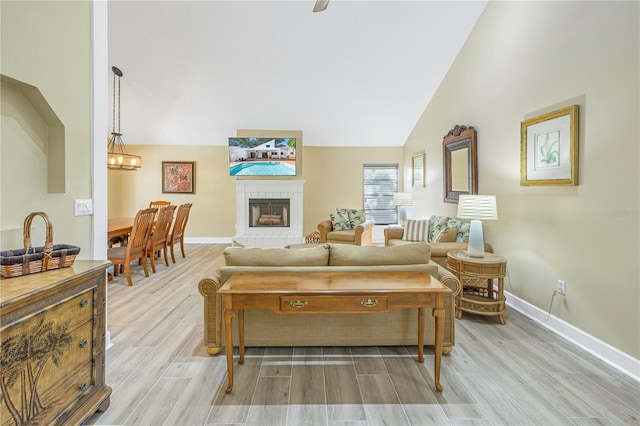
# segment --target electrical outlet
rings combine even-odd
[[[557,285],[557,290],[559,294],[566,295],[566,282],[562,280],[558,280]]]
[[[75,199],[74,202],[74,215],[76,216],[89,215],[93,214],[93,208],[92,199]]]

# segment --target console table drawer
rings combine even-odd
[[[365,295],[346,295],[339,298],[332,296],[286,295],[280,297],[280,311],[284,313],[288,312],[329,313],[346,313],[369,312],[383,312],[388,311],[388,295],[373,295],[369,296]]]

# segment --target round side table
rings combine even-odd
[[[470,257],[466,251],[452,251],[447,254],[447,262],[448,266],[461,282],[462,290],[456,299],[456,318],[461,319],[463,311],[486,316],[498,316],[500,323],[504,325],[505,298],[503,293],[504,287],[504,278],[506,274],[506,261],[504,257],[489,253],[485,253],[484,257]],[[498,289],[494,288],[493,279],[498,280]]]

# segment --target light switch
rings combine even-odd
[[[92,199],[75,199],[74,202],[74,216],[90,215],[94,214],[93,213],[93,206]]]

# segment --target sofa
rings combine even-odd
[[[388,227],[384,229],[385,246],[394,246],[407,245],[419,243],[428,243],[430,247],[430,252],[431,260],[443,267],[447,269],[447,255],[450,251],[463,250],[467,250],[470,224],[467,222],[461,221],[445,216],[433,215],[427,220],[408,220],[404,227]],[[492,245],[485,243],[485,252],[493,253]],[[409,235],[404,235],[406,230]]]
[[[320,235],[320,243],[338,243],[365,246],[372,245],[372,233],[374,224],[374,220],[366,220],[364,209],[336,208],[336,213],[330,214],[330,219],[322,222],[318,224],[317,228]]]
[[[430,247],[426,244],[422,244],[388,247],[363,247],[341,244],[319,244],[314,246],[302,245],[298,248],[246,248],[226,247],[223,253],[226,263],[211,275],[200,280],[198,288],[204,303],[204,342],[207,352],[212,355],[219,353],[224,345],[223,296],[216,292],[233,274],[271,273],[384,271],[389,272],[425,272],[435,277],[453,291],[445,296],[444,305],[446,315],[444,327],[443,354],[451,353],[455,338],[454,321],[455,298],[461,289],[457,276],[430,260]],[[245,346],[380,346],[417,345],[417,310],[401,309],[389,313],[369,314],[310,314],[293,316],[254,309],[245,311]],[[424,330],[424,345],[434,345],[434,325],[431,315],[427,315]],[[234,345],[237,345],[237,333],[234,333]]]

